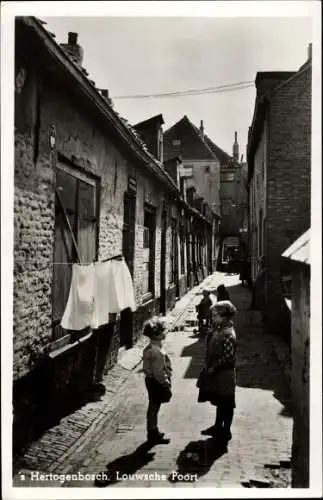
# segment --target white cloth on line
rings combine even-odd
[[[85,266],[77,264],[73,264],[72,269],[72,277],[69,295],[65,310],[61,321],[61,325],[64,329],[71,330],[81,330],[89,326],[91,323],[93,313],[94,291],[94,265],[92,264]]]
[[[117,313],[129,307],[132,311],[136,310],[135,298],[134,293],[132,278],[126,262],[122,259],[95,263],[94,267],[95,271],[94,308],[91,327],[96,328],[109,322],[109,313]]]
[[[78,264],[73,264],[71,286],[68,300],[61,323],[63,328],[71,330],[80,330],[89,326],[96,329],[100,326],[109,323],[109,313],[117,313],[127,308],[136,311],[136,305],[132,278],[126,262],[122,259],[121,261],[113,260],[105,262],[99,262],[86,266]]]

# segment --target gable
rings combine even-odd
[[[186,116],[178,122],[164,133],[164,158],[167,159],[176,156],[180,156],[184,159],[204,160],[205,159],[212,160],[216,159],[214,154],[199,135],[198,131]]]

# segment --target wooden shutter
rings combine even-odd
[[[95,182],[91,180],[87,182],[70,173],[58,169],[56,179],[56,189],[69,221],[73,235],[77,243],[77,248],[81,263],[87,263],[92,262],[96,259],[97,236],[96,193],[96,187]],[[54,340],[60,336],[64,335],[64,330],[58,325],[64,312],[68,298],[71,283],[72,269],[72,263],[76,262],[76,252],[71,233],[64,219],[61,206],[56,196],[55,213],[55,234],[54,253],[53,276],[53,295],[52,299],[54,332]]]
[[[54,254],[53,277],[53,321],[56,322],[60,320],[64,312],[65,307],[68,298],[71,280],[72,266],[67,263],[74,262],[75,258],[75,251],[73,247],[72,240],[65,223],[60,205],[56,198],[55,211],[55,233]],[[77,180],[68,174],[58,171],[57,176],[56,185],[65,208],[72,228],[75,235],[76,217],[76,204]]]
[[[97,225],[95,195],[95,187],[80,180],[78,182],[78,220],[77,241],[81,262],[87,263],[95,261],[96,256],[96,229]]]

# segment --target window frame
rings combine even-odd
[[[148,203],[144,203],[144,208],[143,212],[144,216],[143,232],[146,227],[149,231],[149,243],[148,250],[149,248],[148,269],[148,290],[143,292],[142,301],[144,303],[155,297],[155,257],[156,223],[156,208]],[[145,225],[145,219],[146,215],[150,220],[149,225]],[[144,247],[144,238],[143,240],[143,249]]]
[[[81,219],[90,221],[94,226],[94,249],[93,261],[98,260],[99,234],[100,208],[100,177],[80,171],[78,167],[74,164],[70,165],[60,160],[55,169],[55,192],[58,187],[60,174],[66,175],[71,177],[75,183],[75,188],[74,211],[63,204],[67,217],[73,214],[74,221],[71,227],[77,247],[77,253],[72,241],[72,237],[69,230],[66,226],[63,215],[63,220],[61,220],[62,212],[57,196],[55,196],[55,218],[54,231],[53,254],[53,274],[52,276],[53,290],[55,286],[55,280],[59,280],[59,270],[55,265],[55,258],[57,247],[60,241],[56,239],[56,231],[62,228],[66,244],[71,242],[71,252],[66,259],[66,264],[72,268],[72,264],[78,262],[78,257],[80,254]],[[52,294],[52,346],[62,343],[62,339],[80,336],[89,334],[89,330],[78,332],[72,332],[65,330],[60,327],[60,323],[63,313],[60,318],[56,318],[56,307],[59,305],[54,303],[56,295]],[[82,215],[79,204],[80,188],[83,186],[79,183],[84,183],[92,188],[93,200],[93,216]],[[70,277],[65,278],[71,281],[72,272],[70,272]],[[66,286],[69,290],[71,282]],[[81,262],[86,263],[81,257]],[[57,263],[56,265],[62,265],[61,263]],[[66,304],[68,299],[67,294]]]

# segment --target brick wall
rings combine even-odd
[[[286,324],[288,314],[282,300],[281,278],[282,265],[280,256],[285,249],[310,226],[311,144],[311,67],[307,67],[298,73],[291,81],[284,84],[275,91],[270,101],[269,112],[269,136],[267,196],[267,232],[268,270],[268,316],[271,320],[273,329],[277,329],[282,322]]]
[[[119,146],[80,103],[76,102],[68,90],[34,71],[27,61],[19,61],[19,54],[16,61],[18,70],[22,65],[28,74],[20,93],[15,95],[15,167],[14,190],[14,308],[13,343],[14,411],[15,446],[20,445],[28,435],[19,431],[39,420],[43,412],[39,406],[43,398],[38,392],[43,390],[36,380],[46,380],[50,387],[52,399],[61,398],[61,403],[68,401],[71,388],[77,379],[82,392],[91,384],[95,375],[95,355],[98,345],[105,354],[105,359],[100,358],[96,372],[103,373],[116,362],[119,346],[118,322],[111,326],[111,342],[103,345],[101,332],[94,332],[91,341],[76,345],[62,358],[58,356],[40,377],[37,361],[52,345],[52,295],[55,213],[55,168],[66,163],[73,170],[94,176],[100,183],[100,211],[98,245],[98,256],[100,260],[122,253],[123,203],[124,193],[127,189],[128,175],[135,175],[137,183],[136,227],[134,265],[134,288],[139,311],[134,321],[133,341],[141,335],[142,323],[149,315],[159,312],[161,231],[161,210],[164,193],[161,189],[161,183],[134,166]],[[142,307],[142,281],[143,209],[147,196],[156,209],[155,298],[151,305]],[[49,135],[53,124],[56,129],[56,147],[52,151],[49,144]],[[169,250],[166,252],[166,269],[169,268]],[[167,246],[168,250],[170,242],[168,233]],[[32,427],[29,438],[34,436]]]
[[[48,138],[50,128],[54,123],[57,133],[55,150],[75,164],[75,168],[96,176],[100,181],[100,211],[98,255],[101,260],[122,252],[123,204],[123,196],[127,188],[128,174],[135,174],[137,182],[136,221],[134,268],[134,288],[137,302],[140,306],[143,294],[142,283],[143,215],[145,202],[149,201],[156,209],[155,272],[155,296],[160,297],[161,212],[164,195],[157,180],[144,175],[142,171],[136,170],[101,130],[94,125],[90,118],[86,118],[82,110],[57,87],[51,87],[49,82],[42,86],[39,106],[38,157],[34,158],[35,143],[34,118],[36,102],[37,77],[30,72],[30,81],[16,98],[15,168],[15,275],[14,298],[14,361],[15,379],[28,371],[28,347],[38,339],[39,346],[46,346],[51,338],[51,296],[54,218],[54,186],[55,180],[54,163],[54,154],[50,151]],[[170,243],[170,226],[167,233],[166,273],[169,269]],[[26,120],[21,120],[22,114]]]
[[[258,258],[264,254],[267,255],[268,251],[266,244],[266,229],[264,223],[267,211],[267,153],[266,155],[268,141],[267,126],[267,121],[265,120],[263,129],[254,157],[254,173],[249,187],[250,191],[249,203],[250,225],[250,245],[252,276],[254,280],[259,270]],[[262,220],[260,218],[262,212]]]
[[[32,121],[29,129],[20,119],[16,120],[15,149],[15,218],[14,319],[14,378],[21,376],[29,369],[28,351],[38,343],[40,349],[48,344],[51,337],[51,295],[54,225],[55,216],[54,195],[55,171],[54,153],[59,152],[74,163],[76,170],[79,166],[86,172],[96,175],[100,179],[101,185],[99,244],[99,258],[106,258],[120,252],[122,248],[123,194],[126,189],[127,169],[124,158],[112,144],[89,120],[85,119],[75,104],[47,82],[41,89],[39,100],[39,126],[36,135]],[[49,130],[54,123],[57,132],[56,151],[52,153],[49,146]],[[17,117],[20,109],[25,107],[26,99],[23,89],[16,99]],[[39,85],[36,76],[30,73],[30,85]],[[35,142],[38,138],[38,154],[35,159]],[[32,104],[28,95],[28,107],[32,109]],[[117,164],[117,178],[115,181],[116,169]]]

